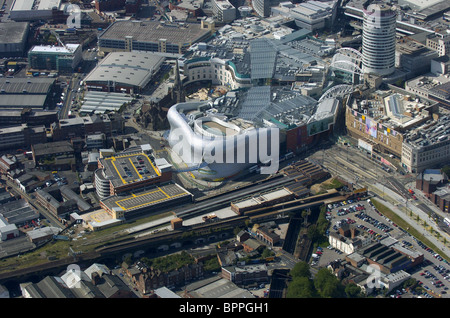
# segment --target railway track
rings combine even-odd
[[[143,246],[163,244],[165,242],[169,242],[179,240],[184,240],[183,235],[191,230],[197,237],[200,236],[227,229],[233,228],[244,223],[249,218],[245,216],[237,216],[221,221],[188,227],[184,229],[168,231],[165,231],[137,238],[128,238],[119,242],[111,243],[107,243],[99,247],[94,251],[103,255],[125,251],[129,251],[130,249],[143,247]]]

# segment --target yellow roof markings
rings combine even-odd
[[[130,163],[133,167],[137,174],[138,174],[140,180],[142,177],[142,175],[140,174],[135,166],[132,161],[131,158],[128,158],[130,162]]]
[[[97,222],[101,222],[101,219],[97,218],[98,215],[104,215],[102,214],[106,213],[106,211],[101,211],[94,213],[89,216],[93,219],[93,220]]]
[[[122,177],[122,176],[119,172],[115,164],[116,159],[113,155],[111,158],[111,162],[119,177],[124,184],[127,183]]]
[[[140,197],[146,195],[158,192],[161,192],[158,190],[154,190],[156,191],[146,192],[143,194],[137,195],[133,193],[133,197],[134,198]],[[133,199],[131,198],[127,198],[123,199],[115,201],[116,203],[119,202],[128,200]]]
[[[159,169],[156,168],[153,164],[149,157],[148,158],[147,154],[143,153],[143,156],[145,156],[149,162],[153,169],[159,177],[160,175],[161,177],[161,174],[159,170]]]
[[[167,196],[167,198],[171,198],[172,197],[168,195],[162,188],[158,187],[158,188],[163,194]]]
[[[126,201],[132,199],[132,198],[127,198],[115,201],[115,202],[118,206],[124,210],[126,210],[150,204],[157,203],[157,202],[173,198],[186,194],[185,192],[182,192],[171,196],[166,193],[162,188],[158,187],[158,189],[154,191],[144,193],[144,194],[137,195],[133,193],[133,198],[141,197],[142,196],[150,194],[159,192],[165,194],[166,198],[157,199],[152,201],[150,201],[128,208],[123,207],[119,202]]]
[[[124,210],[132,209],[147,205],[157,203],[157,202],[167,200],[168,198],[162,198],[160,199],[148,202],[134,206],[130,208],[126,208],[119,204],[117,202],[120,202],[116,200],[116,204]],[[174,195],[169,198],[173,198],[186,194],[187,193],[180,193],[175,195]],[[122,200],[119,201],[121,201],[128,200],[126,199]]]
[[[152,168],[156,173],[159,176],[161,176],[161,174],[158,168],[154,166],[151,160],[148,156],[148,155],[143,152],[141,152],[139,153],[126,154],[111,156],[112,157],[103,158],[106,160],[111,160],[112,164],[116,159],[123,158],[128,158],[135,169],[136,170],[136,168],[132,162],[131,159],[131,157],[135,157],[142,156],[146,157]],[[119,173],[119,176],[124,184],[127,183],[121,176]],[[141,179],[142,177],[143,176],[139,174],[140,173],[136,171]],[[114,164],[114,168],[116,169],[117,172],[117,169]]]

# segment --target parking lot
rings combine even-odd
[[[389,219],[383,215],[368,201],[351,201],[343,202],[328,206],[327,213],[327,217],[330,222],[330,226],[329,231],[336,231],[340,225],[344,223],[353,224],[359,231],[368,233],[374,241],[379,241],[389,236],[399,241],[404,247],[424,254],[424,262],[408,271],[418,282],[419,285],[423,287],[425,293],[408,292],[401,289],[393,291],[393,297],[402,298],[414,297],[427,298],[439,297],[446,298],[450,297],[448,293],[450,286],[450,265],[443,258],[430,248],[420,241],[399,227]],[[345,258],[345,254],[328,246],[328,248],[319,248],[313,252],[313,257],[312,266],[316,265],[320,267],[325,266],[333,260]]]
[[[158,170],[156,169],[148,156],[142,153],[135,153],[131,154],[127,154],[123,155],[113,156],[109,158],[105,158],[102,162],[109,171],[114,174],[120,179],[122,184],[124,184],[135,181],[148,178],[153,178],[160,174]]]

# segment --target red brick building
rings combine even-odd
[[[143,268],[141,272],[133,276],[133,278],[137,288],[144,294],[149,293],[153,290],[164,286],[170,288],[170,287],[181,286],[194,280],[202,278],[204,274],[203,268],[203,264],[190,264],[169,272],[163,272],[149,268]]]

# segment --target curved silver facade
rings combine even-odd
[[[382,76],[392,74],[395,70],[396,24],[396,13],[390,6],[383,3],[372,3],[364,11],[363,31],[362,40],[362,60],[364,73],[369,73]]]
[[[221,180],[232,176],[253,165],[263,162],[267,166],[261,168],[261,173],[274,173],[278,170],[279,150],[279,128],[257,128],[253,126],[245,127],[240,127],[228,121],[226,117],[215,114],[210,102],[188,102],[176,104],[170,108],[167,115],[170,126],[168,141],[172,149],[183,161],[187,166],[186,171],[190,170],[196,178],[207,180]]]
[[[98,169],[94,172],[95,180],[95,184],[96,192],[99,198],[103,199],[110,196],[110,181],[109,179],[105,177],[103,169]]]

